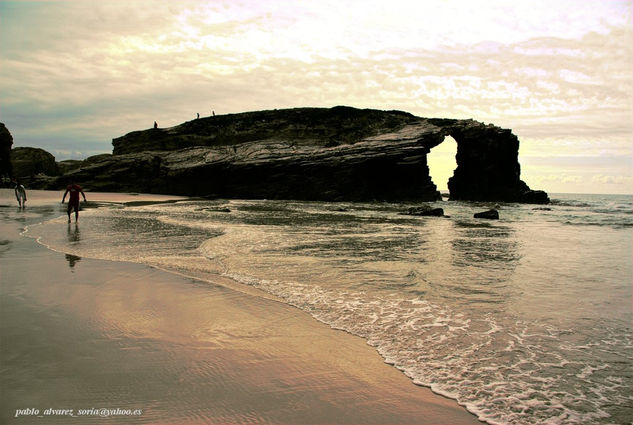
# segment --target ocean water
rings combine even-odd
[[[235,280],[235,288],[267,295],[299,308],[320,321],[366,339],[385,359],[417,383],[458,402],[490,424],[620,424],[633,422],[633,366],[632,291],[633,203],[631,195],[557,195],[546,208],[533,205],[499,204],[500,221],[474,220],[473,213],[487,209],[491,205],[462,202],[436,202],[450,217],[417,217],[400,214],[415,204],[341,203],[251,200],[184,201],[149,205],[112,204],[81,212],[80,225],[66,224],[66,216],[27,227],[25,234],[51,248],[73,256],[136,262],[203,279],[221,275]]]

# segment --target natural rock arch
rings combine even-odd
[[[302,108],[250,112],[201,118],[170,128],[157,128],[133,132],[113,140],[113,154],[91,162],[87,161],[77,170],[66,173],[93,190],[127,191],[235,198],[297,199],[339,201],[434,201],[442,198],[429,174],[426,155],[449,135],[457,141],[457,167],[448,184],[452,199],[460,200],[526,202],[548,202],[545,192],[534,192],[521,180],[518,159],[518,138],[509,130],[471,120],[421,118],[402,111],[382,111],[339,106],[332,108]],[[66,176],[51,183],[49,187],[62,186]]]
[[[532,191],[527,184],[520,179],[520,165],[518,161],[519,141],[510,129],[506,129],[472,120],[436,119],[428,119],[428,122],[441,128],[442,136],[451,136],[457,143],[456,163],[457,167],[448,182],[448,187],[450,194],[450,200],[525,202],[535,203],[547,203],[549,200],[546,193],[541,191]],[[426,146],[430,149],[436,146],[444,140],[430,139]]]

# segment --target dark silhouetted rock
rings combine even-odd
[[[80,168],[84,162],[83,160],[64,160],[57,162],[57,164],[58,168],[61,175],[69,173],[76,170]]]
[[[13,142],[13,138],[9,131],[3,123],[0,123],[0,179],[8,180],[12,175],[11,150]]]
[[[214,116],[192,120],[171,128],[136,131],[113,140],[113,151],[115,155],[148,151],[178,150],[190,147],[209,146],[229,146],[269,140],[284,141],[296,145],[319,147],[333,147],[343,144],[352,144],[369,137],[396,130],[409,123],[417,121],[418,118],[406,112],[396,111],[363,110],[344,106],[338,106],[333,108],[302,108],[248,112]]]
[[[408,215],[423,216],[435,216],[440,217],[444,216],[444,210],[441,208],[434,208],[428,205],[424,205],[422,206],[409,208],[406,214]]]
[[[540,195],[530,196],[527,192],[534,192],[520,178],[520,166],[518,160],[519,141],[515,135],[509,130],[471,120],[429,120],[441,126],[457,141],[457,150],[456,159],[457,167],[448,182],[451,200],[490,201],[547,203],[549,199]]]
[[[82,161],[82,166],[94,163],[97,163],[101,161],[109,159],[112,155],[113,154],[104,153],[103,154],[99,154],[91,156]]]
[[[251,112],[196,119],[171,128],[137,131],[113,140],[114,154],[101,156],[95,160],[82,162],[80,167],[65,173],[91,190],[127,191],[230,198],[256,198],[342,201],[436,201],[442,198],[429,174],[426,155],[449,135],[458,142],[457,168],[449,183],[451,199],[517,202],[540,200],[539,196],[524,196],[531,190],[521,179],[518,158],[518,139],[509,130],[471,120],[425,119],[400,111],[363,110],[347,107],[305,108]],[[66,177],[50,184],[63,188]]]
[[[47,176],[57,176],[59,172],[54,156],[43,149],[27,147],[17,147],[11,150],[11,161],[13,169],[13,175],[18,178],[27,178],[39,174],[43,174]]]
[[[420,172],[418,154],[424,150],[413,141],[404,140],[389,146],[379,143],[360,142],[353,145],[343,145],[332,148],[294,147],[278,143],[248,143],[240,145],[235,153],[232,147],[201,147],[169,152],[143,152],[134,154],[114,155],[92,164],[83,164],[81,168],[66,175],[56,183],[59,189],[68,178],[81,182],[86,190],[123,191],[176,194],[212,197],[323,200],[341,201],[380,200],[438,200],[438,193],[428,174]]]
[[[60,174],[66,174],[71,173],[83,167],[89,166],[104,160],[112,156],[112,154],[104,153],[105,154],[100,154],[89,157],[83,160],[67,160],[61,161],[57,163]]]
[[[474,218],[493,219],[499,219],[499,214],[497,210],[496,209],[492,209],[487,211],[476,213],[474,214]]]
[[[547,204],[551,202],[546,192],[539,190],[529,190],[521,194],[519,198],[519,202],[525,203],[540,204]]]

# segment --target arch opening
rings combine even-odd
[[[454,172],[457,167],[456,157],[457,151],[457,142],[452,136],[446,136],[442,142],[433,148],[427,156],[427,162],[430,177],[444,197],[444,195],[448,196],[448,179],[453,176]]]

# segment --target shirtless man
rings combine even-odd
[[[68,216],[68,222],[71,223],[71,212],[74,208],[75,214],[75,222],[79,221],[78,220],[79,210],[79,202],[80,204],[79,194],[83,195],[84,202],[87,202],[86,197],[81,187],[74,183],[70,183],[67,187],[62,199],[62,205],[64,202],[65,198],[68,193],[70,193],[67,212]]]

